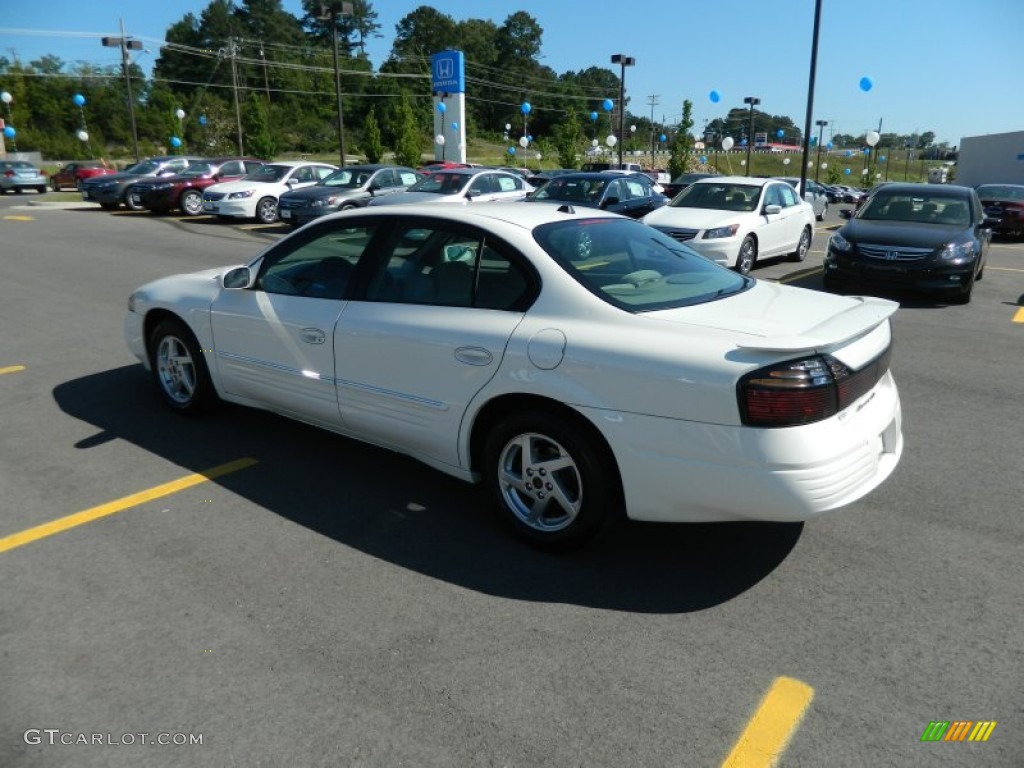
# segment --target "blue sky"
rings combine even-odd
[[[456,19],[488,18],[500,25],[509,14],[524,9],[543,27],[543,62],[557,72],[603,66],[619,71],[609,60],[612,53],[635,56],[637,64],[626,71],[626,83],[631,112],[650,116],[649,96],[656,94],[655,119],[678,120],[684,98],[693,101],[696,127],[742,105],[744,96],[759,96],[762,111],[790,117],[801,128],[804,124],[815,0],[730,0],[726,3],[668,0],[633,4],[618,0],[441,0],[432,6]],[[902,133],[934,131],[938,140],[958,145],[962,136],[1024,130],[1024,104],[1018,79],[1024,70],[1024,0],[823,0],[814,119],[830,120],[835,133],[857,134],[875,128]],[[129,34],[143,39],[153,52],[140,58],[140,65],[151,65],[167,27],[190,11],[199,15],[207,0],[104,0],[100,3],[66,0],[30,2],[7,0],[0,18],[0,55],[28,61],[49,52],[67,61],[118,64],[118,50],[102,48],[94,35],[118,34],[121,18]],[[367,50],[375,66],[387,58],[397,21],[423,3],[413,0],[375,0],[383,38],[371,40]],[[300,0],[284,0],[284,9],[301,17]],[[874,85],[867,93],[858,86],[862,77],[869,77]],[[708,96],[713,89],[722,96],[716,105]]]

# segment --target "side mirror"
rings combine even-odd
[[[241,266],[229,270],[221,275],[221,284],[224,289],[245,289],[250,287],[252,279],[252,272],[248,266]]]
[[[986,216],[982,222],[982,226],[986,228],[991,228],[996,226],[1000,224],[1001,220],[999,218],[991,217]]]
[[[847,220],[851,218],[853,212],[849,209],[840,209],[839,213],[839,217]]]
[[[769,204],[764,206],[763,211],[764,215],[778,214],[782,211],[782,207],[776,204]]]

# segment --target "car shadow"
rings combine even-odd
[[[57,405],[68,415],[95,426],[100,432],[74,446],[82,451],[112,439],[124,440],[195,473],[246,455],[260,460],[257,468],[220,477],[213,481],[251,503],[345,545],[396,565],[478,592],[510,599],[569,604],[630,612],[685,613],[716,606],[748,590],[772,572],[798,543],[803,524],[742,523],[673,525],[626,522],[582,550],[554,556],[531,548],[507,533],[481,489],[437,472],[414,460],[264,412],[226,405],[202,419],[187,419],[173,413],[162,404],[147,373],[137,364],[66,381],[52,391]]]

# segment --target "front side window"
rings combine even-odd
[[[472,177],[466,174],[442,173],[433,173],[422,179],[409,188],[409,192],[422,192],[449,195],[454,195],[460,193],[470,181]]]
[[[780,191],[784,207],[789,207],[797,205],[799,202],[796,191],[793,187],[787,185],[785,186],[778,185],[773,187],[776,188]]]
[[[338,300],[346,297],[356,265],[366,251],[376,230],[375,224],[341,226],[333,222],[329,225],[314,229],[303,236],[289,238],[263,259],[255,284],[255,288],[269,293]]]
[[[283,181],[292,170],[292,166],[276,165],[264,165],[259,168],[245,177],[244,181],[249,181],[261,183],[273,183]]]
[[[614,218],[602,219],[577,219],[541,225],[534,232],[535,240],[563,269],[595,295],[608,303],[632,312],[677,308],[710,301],[740,292],[754,285],[754,281],[721,267],[655,229],[636,221]]]

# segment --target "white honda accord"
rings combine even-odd
[[[409,205],[361,209],[321,218],[261,251],[249,264],[159,279],[131,293],[124,329],[128,346],[149,370],[166,404],[183,413],[199,412],[220,399],[275,412],[414,457],[448,474],[485,485],[511,529],[538,546],[557,548],[583,543],[620,515],[654,521],[803,521],[857,501],[891,475],[903,448],[899,396],[889,369],[893,301],[834,295],[751,279],[717,265],[641,222],[601,211],[543,204],[495,203],[480,207]]]
[[[216,215],[223,218],[237,217],[254,219],[262,223],[272,223],[278,219],[278,201],[281,195],[288,191],[314,185],[338,169],[333,165],[300,161],[281,161],[267,164],[240,180],[215,184],[205,189],[203,197],[203,213]]]

